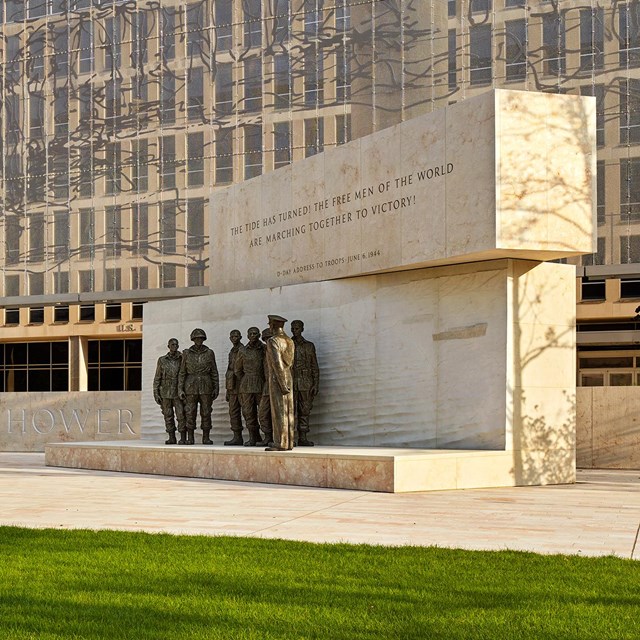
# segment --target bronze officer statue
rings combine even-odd
[[[178,379],[181,362],[181,354],[178,349],[179,343],[176,338],[171,338],[168,343],[169,352],[158,359],[153,384],[153,393],[155,401],[161,408],[165,423],[166,432],[170,435],[164,444],[176,444],[176,418],[180,437],[180,444],[186,444],[186,431],[184,407],[178,392]]]
[[[182,353],[182,362],[179,373],[178,384],[179,396],[185,403],[186,426],[187,432],[187,444],[194,444],[194,434],[198,405],[200,406],[201,426],[203,434],[202,439],[202,444],[213,444],[210,438],[212,405],[219,393],[219,380],[214,351],[203,344],[206,339],[206,333],[201,328],[196,328],[191,333],[190,338],[195,344]]]
[[[291,450],[294,445],[294,413],[292,369],[294,358],[294,344],[290,337],[286,335],[283,329],[286,319],[277,315],[268,315],[272,336],[267,340],[266,355],[273,434],[273,445],[266,447],[266,451],[282,451]]]

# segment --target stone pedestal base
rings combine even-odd
[[[144,440],[135,442],[77,443],[52,444],[46,445],[45,462],[50,466],[213,479],[385,492],[404,492],[513,486],[525,484],[569,483],[575,481],[575,467],[565,465],[566,477],[545,478],[541,476],[523,478],[518,470],[522,467],[516,452],[507,451],[329,447],[297,448],[289,452],[267,452],[260,448],[225,447],[196,445],[187,447],[169,446]]]

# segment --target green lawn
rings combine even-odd
[[[640,639],[640,563],[609,557],[595,559],[510,552],[472,552],[434,548],[325,545],[240,538],[155,535],[141,533],[40,530],[0,527],[0,639],[142,639],[329,638],[333,639],[412,638],[523,638]]]

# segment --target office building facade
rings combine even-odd
[[[577,261],[581,301],[579,308],[580,385],[638,385],[640,372],[633,345],[640,288],[640,3],[597,0],[436,0],[189,0],[4,0],[2,9],[2,111],[0,263],[4,313],[0,330],[2,391],[134,390],[140,387],[142,315],[146,300],[204,294],[215,273],[209,272],[209,193],[215,189],[259,175],[360,136],[495,87],[593,95],[598,105],[598,252]]]

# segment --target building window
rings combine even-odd
[[[132,391],[141,389],[142,353],[142,340],[133,340],[89,340],[87,361],[88,373],[88,391]]]
[[[187,221],[186,227],[187,231],[187,251],[201,251],[205,246],[204,209],[205,204],[203,199],[191,199],[187,201],[187,207],[186,211]]]
[[[255,112],[262,110],[262,62],[260,58],[255,58],[244,62],[244,110],[248,112]]]
[[[175,288],[177,283],[176,276],[177,270],[176,265],[172,264],[163,264],[159,266],[159,279],[161,288]]]
[[[115,17],[107,18],[105,22],[105,35],[106,39],[105,48],[105,65],[107,69],[114,71],[119,70],[122,64],[121,49],[121,32],[120,17],[116,15]]]
[[[131,320],[143,320],[143,307],[144,303],[132,303],[131,312]]]
[[[19,263],[20,259],[20,239],[24,230],[18,217],[13,215],[7,215],[5,219],[5,261],[6,265],[14,265]]]
[[[31,296],[44,295],[44,273],[40,272],[36,273],[28,273],[29,289],[29,295]]]
[[[160,188],[164,190],[167,189],[172,189],[176,187],[176,153],[175,136],[164,136],[159,139],[160,149]]]
[[[162,11],[161,34],[160,40],[162,57],[165,62],[175,58],[175,14],[173,8],[163,8]]]
[[[205,10],[205,4],[200,0],[188,4],[186,9],[187,21],[186,37],[187,51],[187,56],[191,63],[198,60],[208,62],[210,51],[210,42],[207,27],[207,13]]]
[[[350,71],[351,57],[351,50],[348,44],[344,44],[338,48],[336,55],[336,98],[339,103],[347,103],[351,98],[351,75]]]
[[[34,325],[44,324],[44,307],[29,307],[29,324]]]
[[[448,32],[448,89],[455,89],[457,85],[457,36],[456,29],[450,29]]]
[[[526,78],[526,64],[527,38],[526,23],[524,19],[508,21],[505,24],[505,40],[506,72],[506,77],[507,81],[518,81]]]
[[[131,289],[136,290],[148,289],[148,267],[131,267]]]
[[[243,0],[242,4],[244,13],[244,44],[246,48],[261,47],[262,41],[261,0]]]
[[[121,233],[121,210],[120,206],[107,206],[105,209],[105,257],[119,257],[121,254],[121,244],[122,240]]]
[[[338,145],[345,144],[351,140],[351,114],[347,114],[343,115],[336,116],[336,141]]]
[[[188,77],[187,90],[188,94],[187,111],[187,116],[190,121],[204,121],[204,92],[203,67],[196,67],[188,71]]]
[[[69,365],[69,345],[67,341],[53,342],[12,343],[0,344],[0,367],[2,371],[2,392],[19,392],[23,391],[38,392],[68,391]]]
[[[5,297],[15,297],[20,295],[20,275],[6,275],[5,278],[5,289],[4,293]]]
[[[170,70],[165,68],[162,78],[160,97],[160,120],[161,124],[171,124],[175,123],[175,97],[176,90],[175,83],[175,79]]]
[[[505,0],[505,7],[509,8],[510,7],[524,7],[526,3],[526,0]]]
[[[322,118],[304,119],[305,141],[305,157],[310,157],[322,152],[324,149],[324,122]]]
[[[230,128],[226,129],[217,129],[215,145],[216,153],[216,184],[223,184],[233,182],[233,129]]]
[[[232,45],[232,0],[216,0],[214,6],[216,27],[215,29],[217,48],[219,50],[231,49]]]
[[[199,287],[204,286],[204,268],[201,264],[197,263],[195,264],[189,264],[187,267],[187,287]]]
[[[120,321],[122,318],[122,308],[120,303],[106,303],[105,308],[105,321]]]
[[[148,142],[146,139],[132,140],[132,151],[131,155],[132,173],[132,182],[133,190],[137,193],[148,191]]]
[[[93,259],[95,252],[95,213],[93,209],[79,209],[79,221],[80,225],[79,234],[79,254],[81,260]]]
[[[197,132],[195,133],[189,133],[187,137],[187,182],[189,187],[198,187],[204,185],[204,136],[203,132]]]
[[[121,278],[121,268],[105,268],[104,272],[104,276],[103,291],[119,291],[122,289]]]
[[[492,51],[491,25],[476,25],[470,28],[470,80],[472,85],[485,84],[491,83],[492,77],[492,59],[491,55]]]
[[[131,214],[132,244],[131,251],[133,255],[147,255],[148,251],[148,236],[149,232],[148,225],[148,204],[144,203],[133,203],[131,210]]]
[[[489,12],[492,8],[492,4],[491,0],[470,0],[470,6],[472,12]]]
[[[54,290],[54,294],[64,294],[69,293],[69,271],[60,271],[58,272],[54,272],[53,276]]]
[[[634,144],[640,142],[640,80],[628,78],[620,83],[620,142],[624,144]]]
[[[304,9],[305,35],[309,38],[314,39],[318,37],[322,28],[323,18],[323,8],[324,0],[304,0]]]
[[[176,217],[176,203],[172,201],[161,203],[160,214],[160,249],[162,254],[169,255],[176,253],[176,234],[177,230]]]
[[[604,225],[606,221],[605,177],[605,161],[597,161],[597,222],[598,226]]]
[[[640,158],[632,158],[620,160],[620,201],[622,222],[640,219]]]
[[[54,323],[61,324],[68,323],[70,318],[69,315],[69,305],[56,305],[54,308]]]
[[[19,325],[20,321],[19,312],[19,308],[9,308],[5,310],[5,326],[14,326]]]
[[[580,69],[586,71],[604,68],[604,10],[601,8],[588,8],[580,10]]]
[[[315,108],[321,106],[324,100],[323,58],[322,57],[322,52],[319,47],[313,46],[304,53],[304,78],[305,106],[308,108]]]
[[[91,145],[85,145],[79,148],[79,163],[80,167],[79,171],[78,190],[79,196],[83,198],[93,197],[93,151]]]
[[[120,143],[106,143],[105,148],[106,176],[106,193],[110,195],[114,195],[120,192],[121,188],[121,175],[122,171],[121,158],[121,147]]]
[[[596,97],[596,135],[598,147],[604,146],[605,142],[605,88],[603,84],[591,84],[580,87],[580,94],[586,96],[592,96]]]
[[[91,304],[81,304],[79,312],[79,320],[82,322],[95,322],[95,305]]]
[[[566,60],[565,59],[565,27],[564,14],[558,11],[543,15],[543,48],[544,52],[543,67],[543,73],[550,75],[561,75],[565,73]]]
[[[606,256],[605,251],[606,246],[605,243],[605,238],[601,237],[597,237],[597,251],[595,254],[583,255],[582,258],[582,266],[604,265]]]
[[[81,73],[90,73],[93,69],[93,23],[89,20],[82,20],[79,27],[80,35],[80,49],[78,57],[79,71]]]
[[[131,59],[133,68],[140,68],[147,60],[147,39],[148,35],[147,28],[147,15],[145,11],[141,10],[134,12],[131,16],[131,37],[132,41],[131,46]]]
[[[276,44],[282,44],[288,41],[291,35],[290,27],[291,23],[291,11],[290,0],[275,0],[275,8],[273,38]]]
[[[215,90],[216,110],[219,115],[228,114],[232,113],[233,109],[233,70],[232,63],[219,63],[216,68],[215,83]]]
[[[282,53],[274,55],[274,107],[277,109],[286,109],[291,107],[291,98],[292,82],[290,62],[290,57],[288,53]]]
[[[456,0],[448,0],[448,17],[455,17],[456,15]]]
[[[88,293],[93,292],[94,288],[94,274],[93,270],[78,270],[79,290],[82,293]]]
[[[54,96],[54,130],[56,136],[66,137],[68,133],[68,92],[66,87],[55,89]]]
[[[640,263],[640,235],[628,235],[620,238],[620,264],[631,264]]]
[[[291,122],[279,122],[274,124],[274,168],[279,168],[287,165],[291,163]]]
[[[44,261],[44,248],[46,243],[45,238],[45,225],[44,214],[39,213],[37,214],[31,214],[29,218],[29,249],[28,262],[33,263],[38,263]]]
[[[259,125],[246,125],[244,128],[245,163],[244,170],[244,178],[248,179],[262,174],[262,127]]]
[[[632,67],[640,65],[640,3],[636,2],[630,2],[626,4],[618,4],[619,18],[619,62],[621,67]]]

